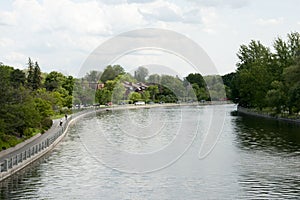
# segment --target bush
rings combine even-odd
[[[43,129],[46,130],[50,128],[52,126],[53,122],[50,118],[45,118],[41,123]]]

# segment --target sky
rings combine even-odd
[[[216,67],[218,74],[224,74],[235,71],[238,60],[236,55],[241,44],[247,44],[252,40],[258,40],[270,47],[277,36],[286,39],[286,34],[300,30],[299,0],[293,0],[159,0],[61,0],[57,1],[49,0],[0,0],[0,62],[25,70],[28,57],[39,63],[42,71],[47,72],[54,70],[78,77],[81,69],[92,52],[106,41],[110,40],[125,32],[147,28],[152,28],[173,31],[192,40],[204,50]],[[138,66],[163,65],[184,76],[193,71],[189,64],[176,55],[155,49],[144,49],[125,54],[111,64],[120,64],[128,71],[132,71]],[[96,70],[105,68],[99,62],[99,66],[90,66]]]

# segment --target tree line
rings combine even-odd
[[[0,148],[3,149],[13,146],[37,133],[42,133],[52,125],[51,117],[55,115],[63,113],[67,109],[72,107],[72,96],[74,80],[72,76],[64,76],[63,74],[54,71],[48,74],[41,72],[38,62],[33,62],[29,57],[26,70],[16,69],[10,66],[5,65],[1,62],[0,69]]]
[[[274,115],[293,115],[299,113],[300,109],[300,34],[297,32],[292,32],[287,35],[287,39],[285,40],[279,37],[274,40],[272,47],[265,46],[259,41],[252,40],[248,45],[241,45],[237,55],[239,60],[237,64],[237,68],[236,72],[228,74],[222,77],[225,85],[229,88],[228,94],[233,100],[241,106],[248,108],[252,108],[272,113]]]
[[[200,73],[192,73],[182,79],[177,76],[153,74],[149,75],[148,69],[144,67],[140,67],[132,74],[125,72],[122,66],[118,65],[112,66],[110,65],[105,68],[103,72],[97,71],[91,71],[82,78],[77,80],[76,79],[74,93],[74,104],[88,104],[90,105],[95,103],[104,104],[111,102],[115,104],[120,103],[133,103],[137,101],[174,103],[180,101],[187,102],[218,100],[224,98],[225,94],[222,93],[223,87],[221,76],[207,76],[203,77]],[[123,84],[125,82],[136,83],[141,82],[147,84],[147,89],[142,91],[131,91],[128,93]],[[96,87],[100,84],[101,88]]]

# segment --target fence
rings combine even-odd
[[[54,133],[51,134],[40,142],[36,144],[31,145],[29,148],[25,149],[19,153],[12,153],[12,155],[4,160],[0,163],[0,181],[6,178],[15,172],[23,168],[27,165],[33,162],[39,158],[53,148],[63,137],[70,123],[78,117],[82,115],[82,116],[86,114],[91,112],[92,110],[88,109],[69,116],[59,129],[53,134]],[[35,144],[35,141],[31,142]],[[59,140],[57,139],[60,138]]]

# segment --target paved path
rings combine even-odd
[[[55,135],[55,134],[60,127],[59,124],[60,119],[55,119],[54,121],[53,119],[53,123],[52,127],[43,134],[42,134],[37,138],[21,147],[14,150],[13,151],[8,153],[2,152],[0,152],[5,155],[1,156],[1,153],[0,155],[0,163],[6,159],[12,157],[12,156],[20,153],[25,151],[27,149],[39,143],[44,140],[50,136]],[[65,117],[63,120],[63,123],[65,123]]]

